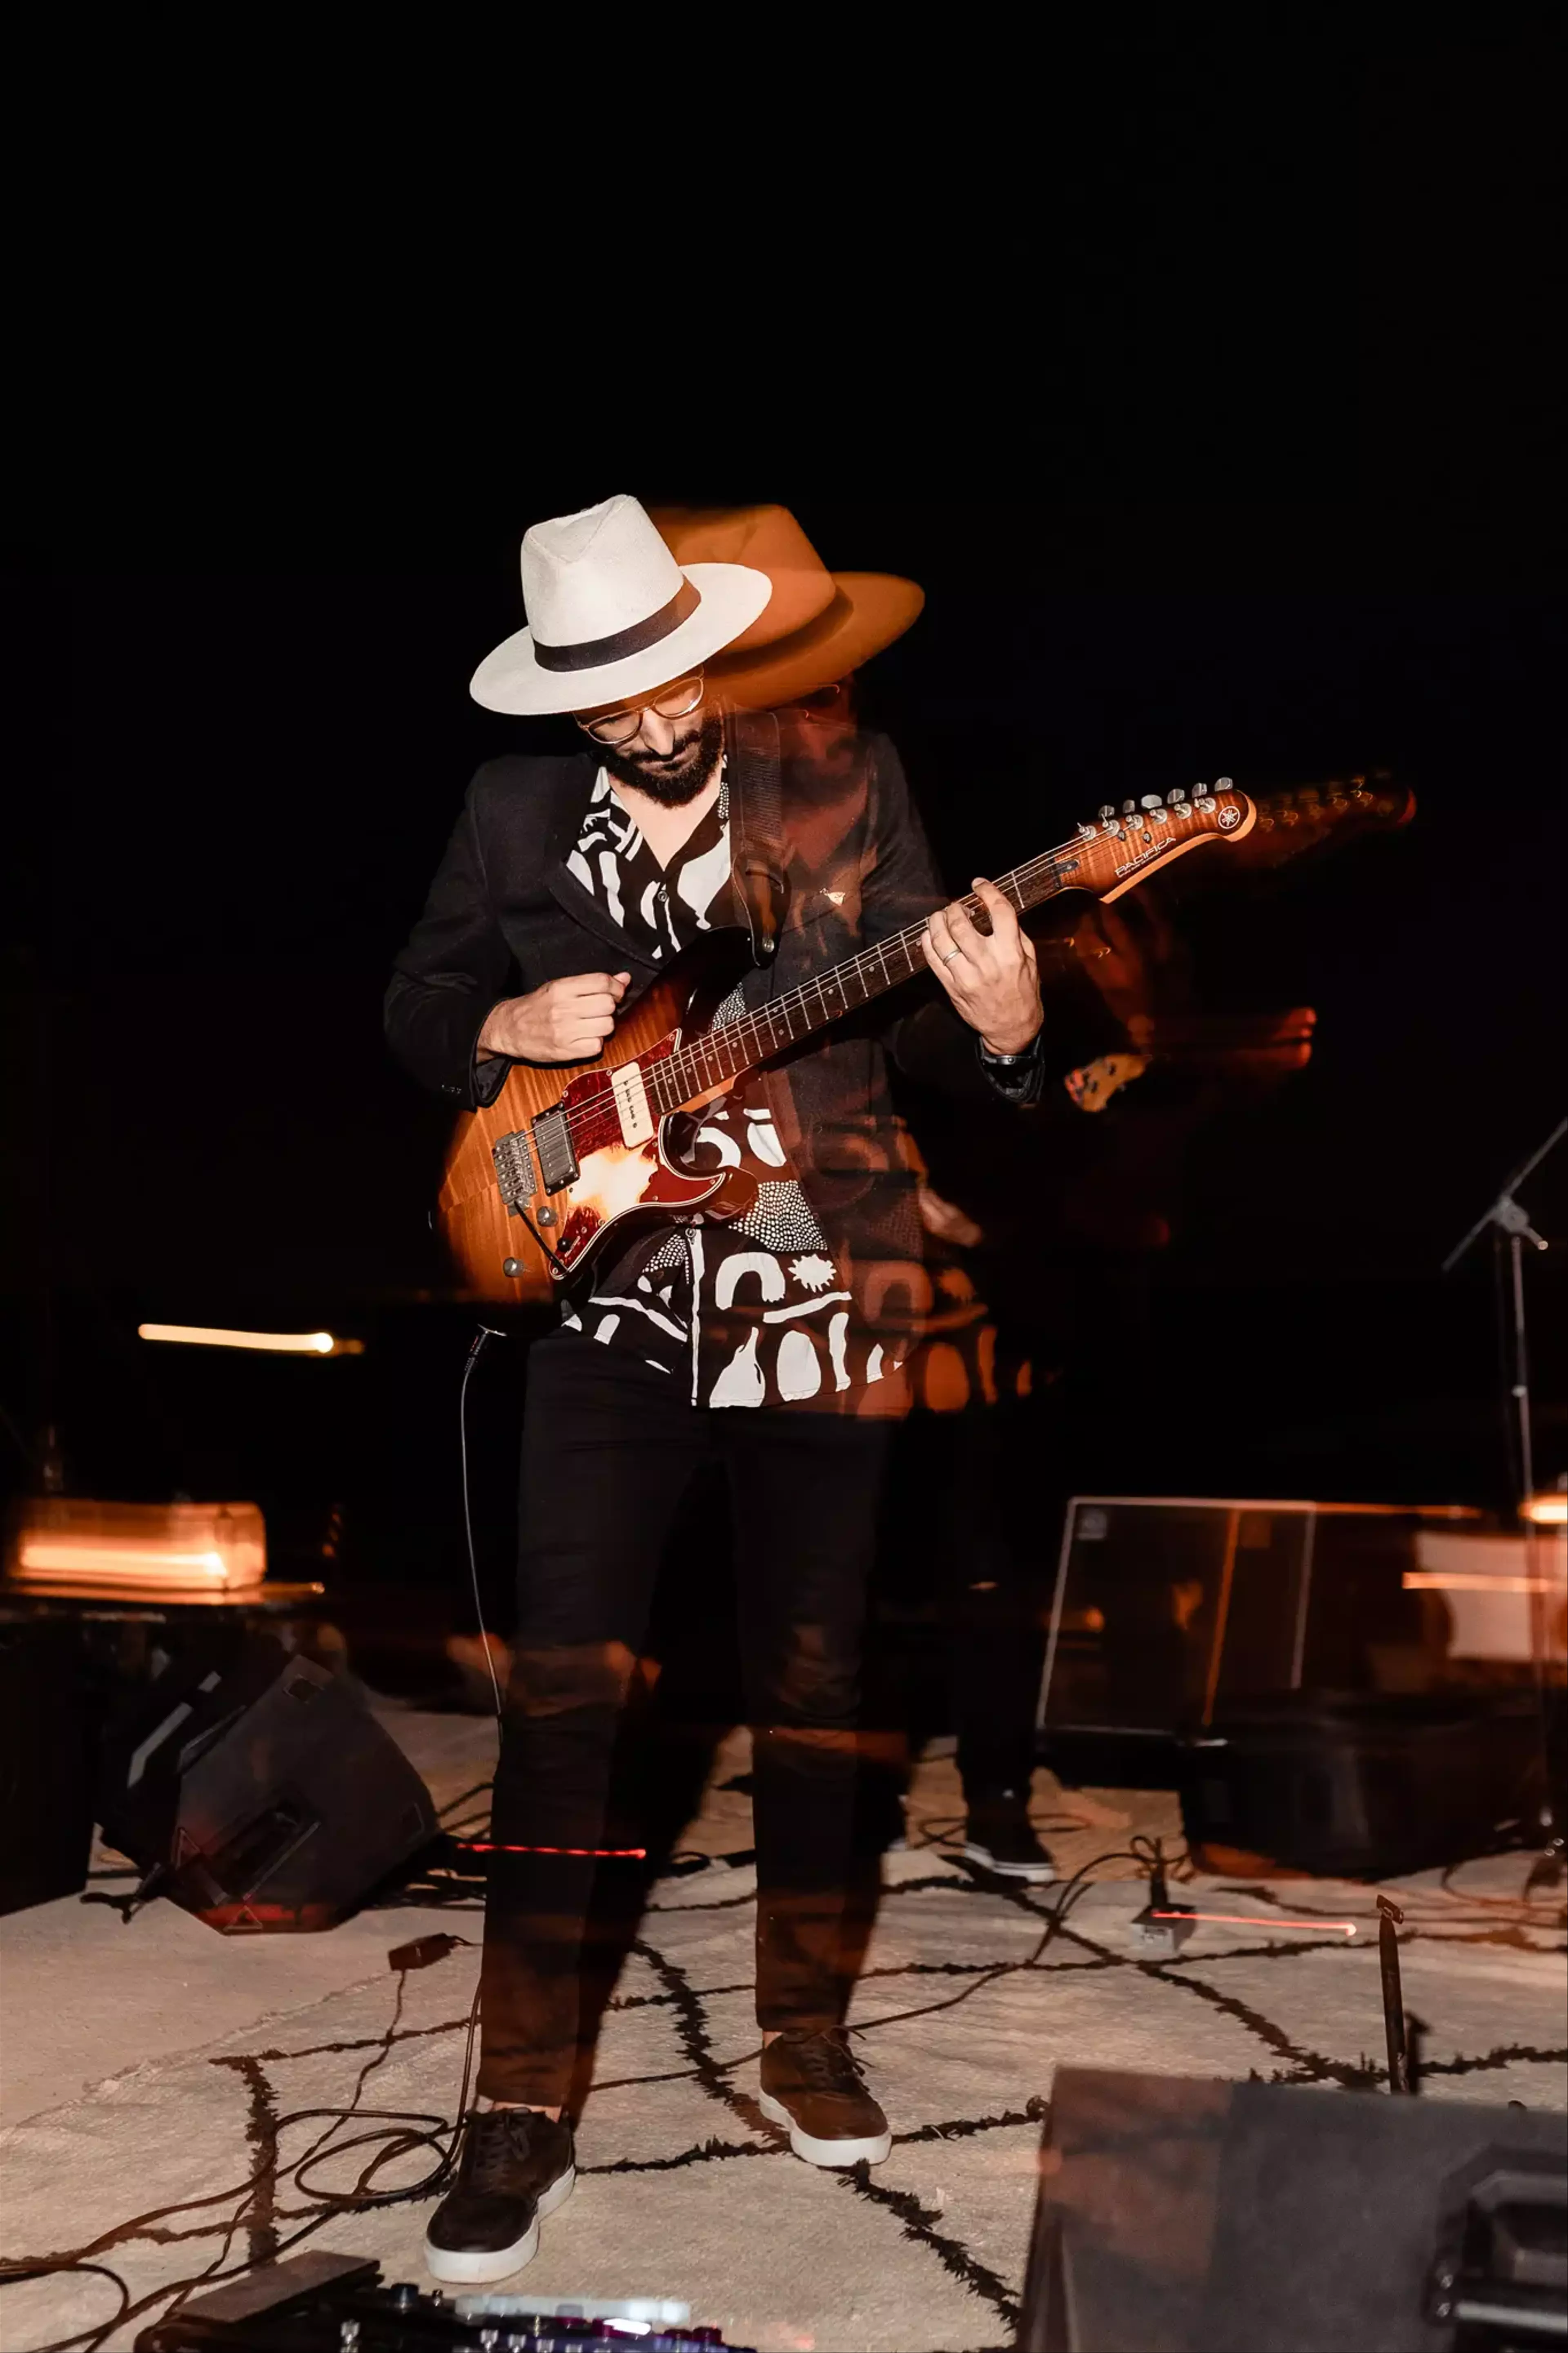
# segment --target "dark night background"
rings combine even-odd
[[[929,593],[921,622],[864,677],[868,715],[898,742],[946,876],[956,886],[1051,843],[1104,800],[1225,774],[1257,790],[1385,765],[1419,797],[1414,825],[1197,901],[1182,918],[1209,1008],[1316,1007],[1313,1063],[1265,1102],[1224,1112],[1197,1131],[1179,1179],[1175,1235],[1128,1313],[1120,1271],[1079,1270],[1067,1348],[1097,1355],[1099,1413],[1055,1423],[1050,1486],[1203,1492],[1505,1504],[1510,1486],[1486,1252],[1445,1281],[1440,1258],[1561,1113],[1561,608],[1492,528],[1335,513],[839,503],[784,491],[829,565],[910,573]],[[79,570],[53,578],[69,748],[21,870],[5,965],[8,1080],[4,1455],[15,1488],[51,1421],[78,1493],[256,1497],[268,1511],[276,1569],[331,1575],[466,1620],[457,1482],[457,1384],[475,1314],[450,1299],[427,1215],[447,1117],[391,1064],[380,1039],[380,996],[477,762],[559,735],[479,711],[465,691],[476,659],[521,620],[515,542],[528,521],[604,495],[598,478],[523,484],[486,530],[448,540],[415,570],[364,569],[317,541],[299,568]],[[1529,1262],[1542,1480],[1568,1466],[1563,1284],[1568,1258],[1568,1147],[1527,1191],[1552,1253]],[[505,1623],[510,1473],[524,1350],[495,1350],[475,1385],[481,1549],[491,1607]],[[146,1346],[134,1336],[139,1319],[331,1329],[364,1338],[363,1356],[304,1363]],[[654,483],[643,495],[712,502],[769,494],[772,485]]]

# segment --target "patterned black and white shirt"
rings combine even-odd
[[[746,1206],[731,1218],[705,1216],[701,1224],[649,1228],[595,1267],[563,1305],[564,1324],[600,1344],[635,1348],[645,1361],[686,1386],[692,1402],[710,1408],[828,1405],[894,1371],[900,1359],[864,1328],[845,1275],[781,1145],[759,1076],[754,1074],[700,1112],[688,1163],[696,1172],[727,1169]],[[601,768],[569,870],[623,931],[668,962],[704,933],[740,924],[731,890],[728,787],[663,869]],[[739,990],[714,1013],[718,1024],[740,1010]]]

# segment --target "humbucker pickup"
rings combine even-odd
[[[564,1112],[558,1107],[534,1118],[532,1134],[539,1159],[542,1189],[552,1194],[576,1182],[580,1172]]]
[[[526,1132],[520,1130],[502,1136],[492,1146],[492,1155],[500,1190],[510,1215],[520,1215],[525,1204],[533,1198],[536,1188],[533,1163]]]

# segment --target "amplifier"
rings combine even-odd
[[[1076,1496],[1067,1505],[1037,1721],[1046,1755],[1068,1780],[1175,1788],[1178,1737],[1213,1724],[1216,1710],[1259,1694],[1295,1691],[1417,1693],[1474,1682],[1477,1672],[1453,1651],[1458,1621],[1444,1591],[1473,1588],[1479,1578],[1452,1567],[1458,1545],[1475,1547],[1479,1572],[1490,1578],[1496,1567],[1474,1513],[1457,1506],[1416,1507],[1229,1498]],[[1528,1681],[1529,1665],[1510,1655],[1481,1671],[1488,1679]]]
[[[1330,1877],[1387,1878],[1531,1841],[1545,1793],[1542,1717],[1533,1692],[1339,1694],[1302,1691],[1221,1706],[1210,1726],[1184,1746],[1181,1778],[1183,1826],[1190,1855],[1201,1869],[1230,1875],[1273,1876],[1280,1870]]]

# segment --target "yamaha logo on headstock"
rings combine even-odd
[[[1120,809],[1110,803],[1100,807],[1099,827],[1079,827],[1080,839],[1092,840],[1099,833],[1134,853],[1119,860],[1113,871],[1118,883],[1217,832],[1241,839],[1250,830],[1257,813],[1246,797],[1237,792],[1230,777],[1219,777],[1212,788],[1201,782],[1190,792],[1179,786],[1162,797],[1155,793],[1124,800]]]

